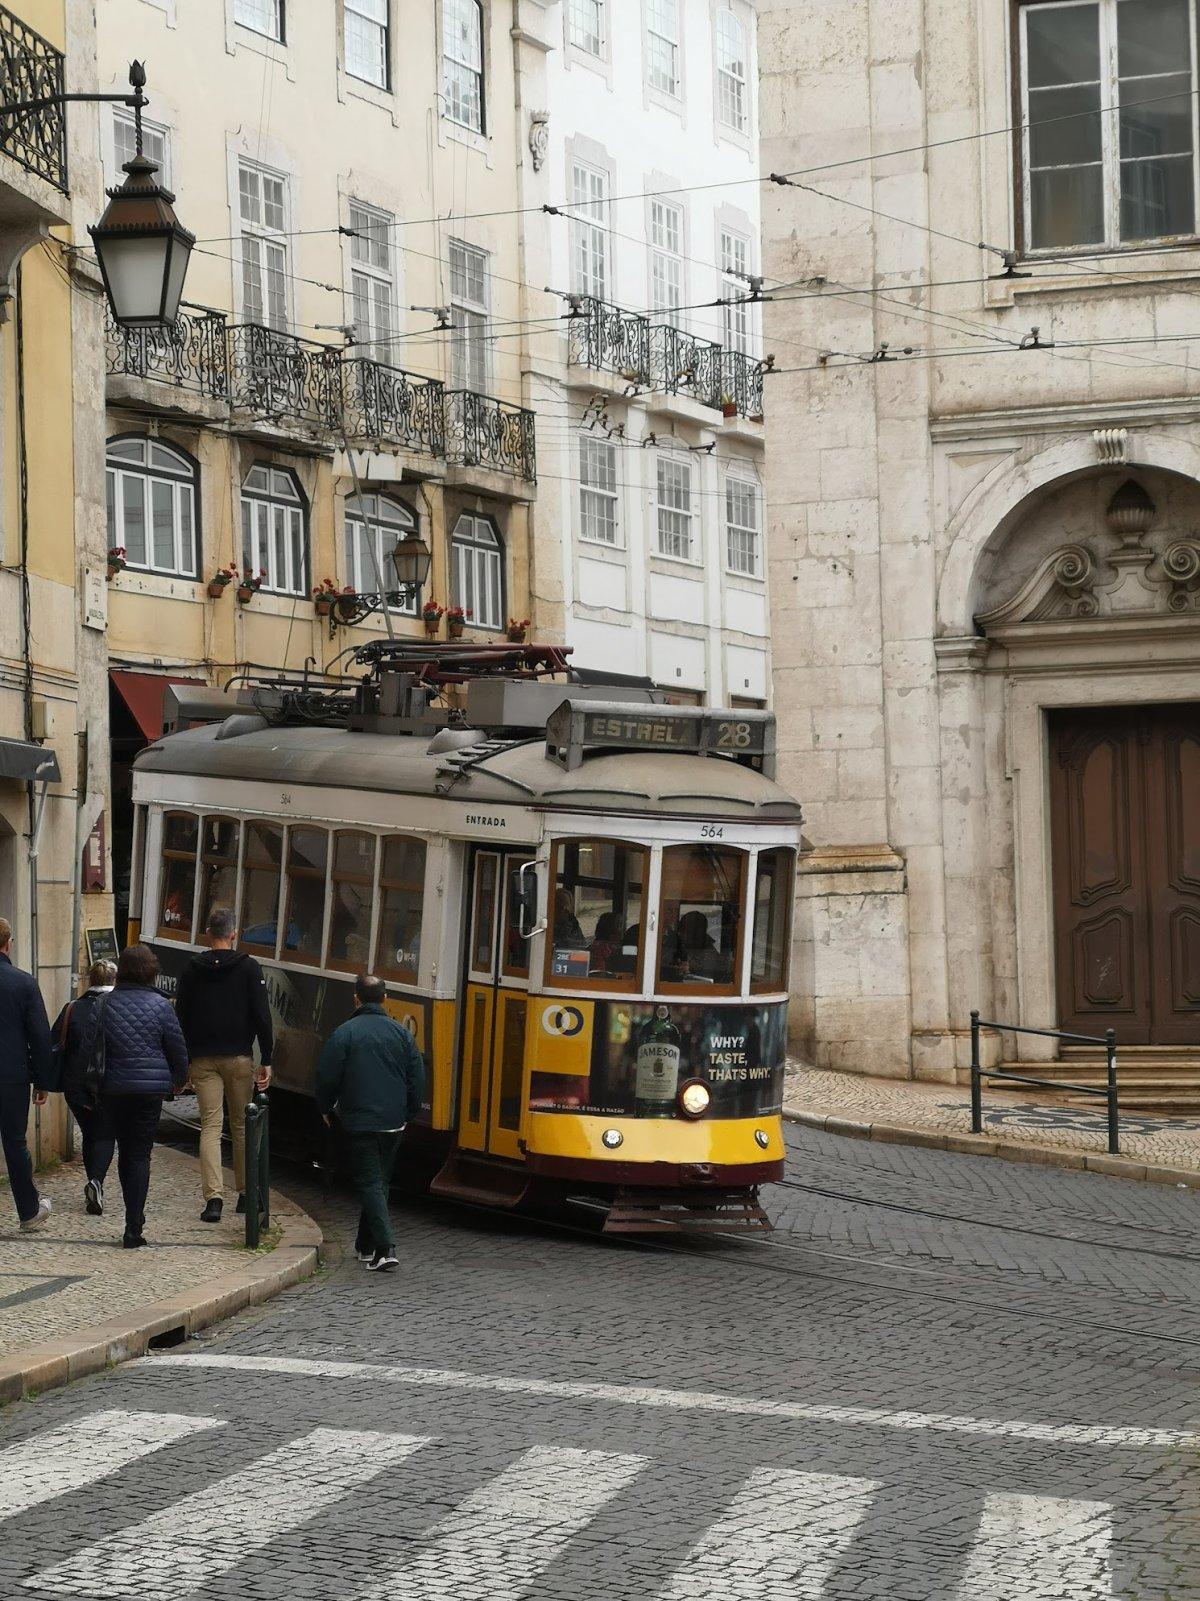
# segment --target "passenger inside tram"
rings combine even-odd
[[[575,900],[570,890],[564,887],[560,887],[556,890],[553,935],[553,942],[556,947],[571,949],[585,949],[589,943],[583,932],[575,912]]]

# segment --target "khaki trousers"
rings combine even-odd
[[[250,1056],[226,1056],[195,1059],[191,1065],[191,1075],[198,1100],[201,1120],[200,1151],[202,1186],[205,1201],[222,1198],[224,1190],[221,1156],[221,1141],[224,1105],[228,1103],[232,1142],[235,1185],[239,1193],[245,1193],[245,1112],[253,1093],[255,1068]]]

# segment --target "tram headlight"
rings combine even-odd
[[[769,1147],[770,1141],[769,1135],[765,1130],[759,1129],[754,1130],[754,1137],[756,1142],[761,1149],[765,1150]]]
[[[679,1109],[685,1116],[695,1119],[704,1115],[711,1103],[711,1092],[706,1082],[694,1078],[684,1083],[678,1092],[677,1101]]]
[[[602,1143],[607,1149],[614,1150],[621,1146],[623,1142],[623,1136],[620,1130],[613,1128],[609,1128],[604,1131],[602,1135]]]

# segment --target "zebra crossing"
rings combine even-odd
[[[9,1576],[30,1594],[110,1601],[177,1601],[197,1595],[267,1547],[321,1537],[306,1528],[382,1475],[420,1474],[422,1453],[437,1442],[433,1436],[320,1426],[287,1441],[256,1460],[30,1573]],[[449,1595],[516,1601],[627,1491],[626,1504],[645,1509],[655,1474],[650,1456],[536,1444],[468,1492],[421,1536],[381,1550],[376,1576],[365,1587],[340,1589],[347,1601],[442,1601]],[[823,1601],[829,1581],[886,1486],[874,1479],[762,1467],[750,1472],[657,1591],[655,1601]],[[1076,1601],[1098,1601],[1112,1595],[1112,1508],[1102,1502],[989,1492],[962,1568],[954,1601],[1012,1601],[1013,1597],[1071,1596]],[[149,1458],[165,1483],[172,1448],[230,1424],[218,1417],[114,1409],[96,1412],[0,1449],[0,1551],[7,1519],[89,1491]]]

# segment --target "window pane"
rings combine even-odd
[[[1097,166],[1043,170],[1031,174],[1031,196],[1032,243],[1035,248],[1053,248],[1104,242],[1102,169]]]
[[[1030,161],[1035,168],[1088,163],[1101,160],[1102,136],[1100,115],[1101,91],[1098,85],[1030,91],[1029,97],[1029,139]]]
[[[277,939],[278,910],[283,842],[282,829],[276,825],[251,823],[246,824],[242,881],[241,944],[255,946],[273,955]]]
[[[202,837],[202,872],[198,935],[203,931],[210,912],[218,905],[234,913],[236,898],[236,875],[240,825],[232,819],[208,817],[204,822]]]
[[[1192,156],[1122,163],[1121,238],[1130,241],[1156,238],[1194,232],[1195,218]]]
[[[745,856],[740,852],[720,847],[689,845],[669,848],[663,852],[659,982],[704,985],[730,985],[734,983]]]
[[[198,819],[191,813],[171,813],[164,820],[164,850],[187,853],[195,853],[198,836]]]
[[[754,907],[751,967],[751,982],[754,987],[784,990],[787,986],[787,960],[792,894],[793,852],[783,847],[759,853]]]
[[[282,0],[234,0],[234,15],[236,22],[277,40],[282,38]]]
[[[380,87],[387,86],[387,0],[345,0],[345,68],[350,74]]]
[[[603,0],[569,0],[568,22],[570,42],[577,47],[598,57],[603,54]]]
[[[174,486],[160,481],[152,481],[153,554],[152,565],[167,571],[175,571],[175,507]]]
[[[514,858],[507,860],[503,944],[501,957],[504,974],[515,976],[527,976],[529,971],[529,939],[521,935],[521,899],[522,885],[530,879],[530,875],[520,876],[523,863]]]
[[[314,965],[320,964],[326,896],[326,865],[328,850],[328,834],[322,829],[291,829],[288,839],[288,897],[282,956],[289,960]]]
[[[639,969],[647,854],[642,847],[601,840],[583,840],[557,846],[550,929],[550,980],[565,980],[592,977],[610,980],[617,987],[634,987]]]
[[[376,972],[411,984],[416,984],[420,955],[423,892],[425,875],[426,846],[423,841],[405,837],[395,837],[384,841],[381,874],[380,920],[375,965]]]
[[[198,820],[193,814],[175,813],[164,817],[162,868],[160,891],[158,931],[160,935],[185,940],[191,940],[193,904],[196,880],[196,852],[199,836]]]
[[[1190,153],[1193,145],[1193,107],[1190,73],[1175,73],[1154,78],[1126,79],[1121,80],[1120,148],[1122,158],[1136,158],[1161,155]]]
[[[1175,72],[1191,60],[1191,47],[1188,0],[1120,0],[1117,12],[1118,38],[1118,69],[1121,77]],[[1122,91],[1122,101],[1130,98]]]
[[[1096,81],[1100,76],[1099,9],[1096,4],[1029,8],[1025,13],[1029,86],[1033,87]]]
[[[193,488],[189,485],[177,488],[177,502],[179,517],[180,540],[179,553],[179,570],[189,576],[195,576],[196,568],[193,516]]]
[[[144,566],[147,558],[147,542],[145,496],[146,481],[140,477],[129,474],[122,474],[123,508],[123,537],[121,543],[125,546],[127,559],[131,564]]]
[[[344,965],[360,972],[370,967],[370,936],[376,845],[375,835],[344,831],[335,836],[331,906],[329,960],[331,965]]]

